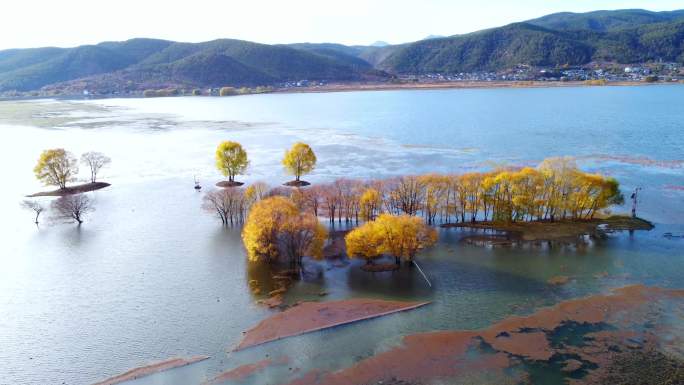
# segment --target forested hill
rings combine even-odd
[[[177,88],[272,85],[303,80],[338,82],[389,79],[392,74],[411,74],[495,71],[512,68],[520,64],[548,67],[585,64],[593,61],[626,63],[639,63],[651,61],[684,62],[684,11],[654,12],[642,10],[619,10],[582,13],[558,13],[523,22],[457,36],[427,39],[402,45],[347,46],[333,43],[313,44],[268,45],[239,40],[223,39],[200,43],[186,43],[152,39],[136,39],[70,48],[13,49],[0,51],[0,92],[37,90],[44,87],[69,90],[90,89],[100,92],[137,91],[148,88]]]
[[[606,11],[587,14],[554,14],[543,18],[463,35],[416,42],[396,50],[379,64],[379,68],[395,73],[445,73],[487,71],[494,71],[511,68],[520,64],[548,67],[585,64],[591,61],[602,61],[622,63],[640,63],[650,61],[684,62],[684,11],[662,13],[629,10],[625,11]]]
[[[193,87],[248,86],[266,85],[289,81],[310,80],[345,81],[371,79],[384,76],[363,59],[341,50],[315,46],[305,47],[261,44],[237,40],[224,39],[201,43],[183,43],[151,39],[134,39],[123,42],[107,42],[96,45],[71,48],[46,48],[0,51],[0,91],[14,90],[27,91],[62,82],[81,84],[85,87],[119,89],[149,87]]]

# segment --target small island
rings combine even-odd
[[[111,186],[111,184],[104,182],[90,182],[84,184],[69,186],[51,191],[39,192],[32,194],[26,196],[32,198],[37,197],[60,197],[94,191],[105,188]]]
[[[79,171],[78,162],[72,153],[60,148],[43,151],[34,170],[37,179],[49,186],[58,186],[58,189],[50,191],[40,192],[28,195],[26,197],[60,197],[94,191],[111,186],[109,183],[101,182],[97,182],[97,176],[102,168],[111,163],[111,159],[103,154],[98,152],[87,152],[81,156],[81,162],[89,167],[90,173],[90,182],[73,186],[67,186],[67,182],[74,182]]]

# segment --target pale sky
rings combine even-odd
[[[581,12],[600,9],[643,8],[656,11],[684,8],[684,1],[656,0],[652,1],[622,0],[425,0],[268,0],[168,0],[164,1],[132,0],[3,0],[0,10],[0,49],[48,46],[65,47],[138,37],[149,37],[190,42],[208,41],[218,38],[233,38],[265,43],[334,42],[346,44],[369,44],[378,40],[397,43],[419,40],[429,35],[454,35],[525,20],[560,11]]]

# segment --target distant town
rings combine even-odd
[[[393,86],[409,88],[413,85],[455,86],[477,83],[482,83],[513,84],[517,82],[524,86],[525,82],[574,83],[580,82],[589,85],[604,85],[612,83],[684,83],[684,66],[675,62],[651,62],[637,64],[591,63],[582,66],[540,67],[521,64],[509,69],[496,72],[490,71],[449,73],[401,74],[393,75],[389,74],[384,78],[367,81],[342,82],[337,80],[314,80],[302,79],[255,87],[237,87],[187,88],[173,87],[142,90],[134,89],[126,90],[114,89],[107,91],[103,89],[91,90],[78,87],[57,88],[48,86],[38,90],[22,92],[18,91],[7,91],[0,93],[0,98],[71,97],[158,97],[181,96],[228,96],[277,92],[343,90],[385,88]]]
[[[435,73],[419,75],[402,75],[397,78],[406,81],[435,82],[452,81],[557,81],[579,81],[602,80],[610,82],[654,82],[658,81],[667,82],[677,82],[684,79],[684,68],[678,63],[647,63],[628,65],[621,65],[609,63],[591,63],[583,66],[566,66],[559,68],[551,68],[535,67],[527,65],[520,65],[508,70],[496,72],[477,72],[450,74]]]

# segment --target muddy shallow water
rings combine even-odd
[[[322,373],[349,368],[374,355],[398,347],[405,335],[438,331],[484,329],[512,315],[530,315],[542,307],[632,284],[676,289],[684,287],[684,239],[662,235],[684,233],[684,191],[673,187],[684,186],[681,126],[684,114],[677,101],[684,97],[684,87],[630,87],[605,89],[467,90],[247,96],[234,98],[193,98],[112,100],[81,102],[0,102],[0,157],[8,182],[0,192],[2,206],[0,267],[0,384],[90,384],[146,364],[175,357],[212,356],[208,360],[133,381],[137,384],[198,384],[233,368],[271,360],[258,371],[239,378],[245,383],[261,384],[288,383],[316,370]],[[237,228],[222,229],[217,220],[200,211],[201,195],[192,189],[194,175],[207,188],[220,178],[210,157],[219,140],[238,140],[245,146],[252,161],[246,182],[263,180],[275,185],[287,179],[278,163],[284,148],[299,139],[310,143],[319,157],[319,168],[307,179],[315,183],[339,177],[376,177],[415,171],[463,171],[487,168],[490,163],[533,164],[549,155],[576,155],[582,168],[617,176],[626,191],[637,185],[644,187],[639,213],[657,224],[651,232],[620,233],[586,245],[551,248],[485,248],[463,244],[460,239],[478,232],[465,229],[440,229],[440,244],[418,256],[434,287],[429,289],[420,275],[409,269],[384,273],[366,273],[359,268],[360,262],[307,262],[306,275],[285,294],[285,302],[371,298],[432,303],[424,308],[281,340],[233,353],[244,332],[274,312],[255,303],[264,296],[252,293],[249,281],[258,280],[267,291],[273,275],[262,266],[247,264]],[[41,149],[59,146],[81,153],[90,150],[104,151],[114,162],[101,176],[113,186],[91,193],[97,207],[81,228],[46,220],[37,229],[30,214],[18,208],[23,195],[41,190],[30,172]],[[548,279],[558,276],[569,277],[565,285],[549,285]],[[538,377],[554,383],[556,372]]]

